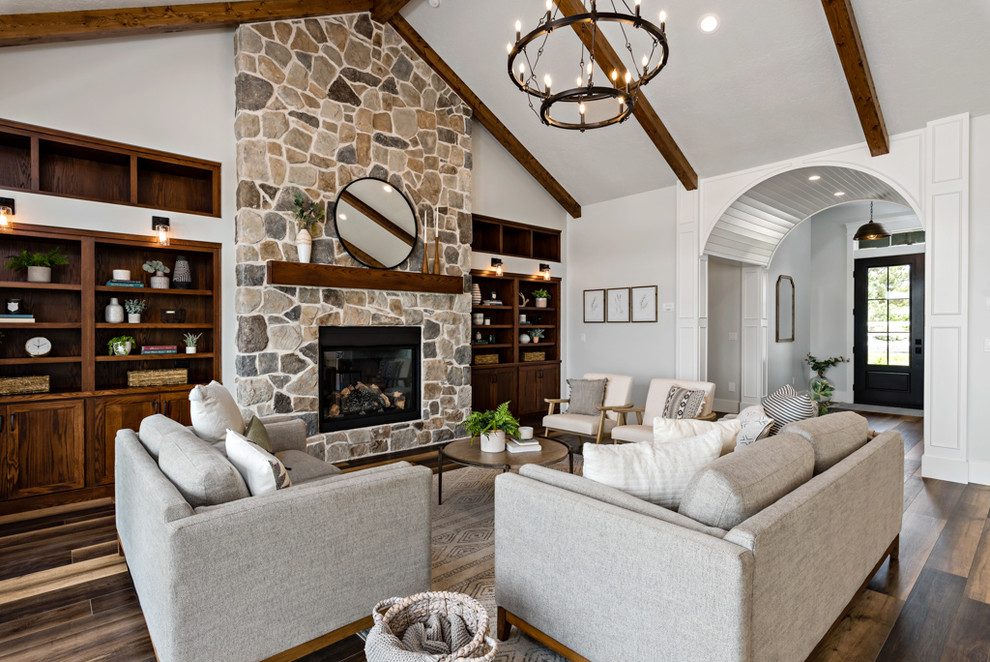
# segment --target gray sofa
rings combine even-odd
[[[257,661],[291,649],[296,656],[371,626],[371,609],[381,599],[429,590],[431,583],[430,519],[432,476],[429,469],[400,463],[345,474],[305,452],[305,427],[301,421],[268,422],[267,427],[275,452],[289,468],[293,486],[265,496],[246,496],[229,476],[224,455],[181,425],[160,415],[144,420],[139,435],[131,430],[119,430],[116,440],[116,519],[121,544],[159,660],[169,662]]]
[[[574,660],[794,662],[806,659],[888,555],[896,558],[903,502],[903,442],[898,432],[885,432],[868,441],[866,420],[850,411],[789,425],[779,434],[722,457],[694,476],[677,513],[583,478],[531,465],[496,479],[495,566],[499,637],[506,638],[513,624]]]

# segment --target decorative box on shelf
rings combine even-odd
[[[50,377],[46,375],[44,376],[30,376],[20,377],[0,378],[0,395],[7,395],[37,393],[46,393],[50,391]]]
[[[523,352],[522,358],[523,362],[529,362],[546,361],[546,352],[539,351],[541,352]]]
[[[127,372],[128,387],[149,386],[155,386],[184,384],[188,383],[188,371],[184,368],[172,369],[130,371]]]
[[[160,309],[160,321],[163,323],[184,323],[186,318],[186,310],[183,308],[172,308],[168,309]]]
[[[496,352],[496,354],[481,354],[475,355],[474,360],[475,365],[484,365],[499,364],[499,356]]]

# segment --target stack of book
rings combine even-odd
[[[0,314],[0,323],[34,323],[36,320],[32,314]]]
[[[525,452],[538,451],[542,449],[540,442],[536,439],[521,440],[512,436],[506,443],[506,450],[511,453],[521,453]]]
[[[173,345],[148,345],[146,346],[141,346],[141,354],[173,354],[177,353],[177,346]]]
[[[118,280],[112,279],[107,281],[106,285],[112,287],[120,287],[143,288],[144,286],[143,281],[133,280]]]

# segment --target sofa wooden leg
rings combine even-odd
[[[893,541],[888,551],[891,563],[896,563],[899,559],[899,533]]]
[[[511,632],[511,625],[508,621],[506,615],[506,610],[500,606],[497,609],[497,621],[496,636],[500,641],[504,641],[508,639]]]

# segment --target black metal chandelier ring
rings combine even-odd
[[[540,117],[545,124],[559,128],[583,131],[587,129],[601,128],[622,122],[632,114],[634,106],[634,100],[621,90],[610,87],[594,86],[590,88],[586,87],[573,88],[544,98],[540,108]],[[579,123],[567,122],[554,118],[551,114],[552,106],[557,102],[580,103],[610,99],[624,99],[618,114],[607,119],[595,122],[583,122]]]

